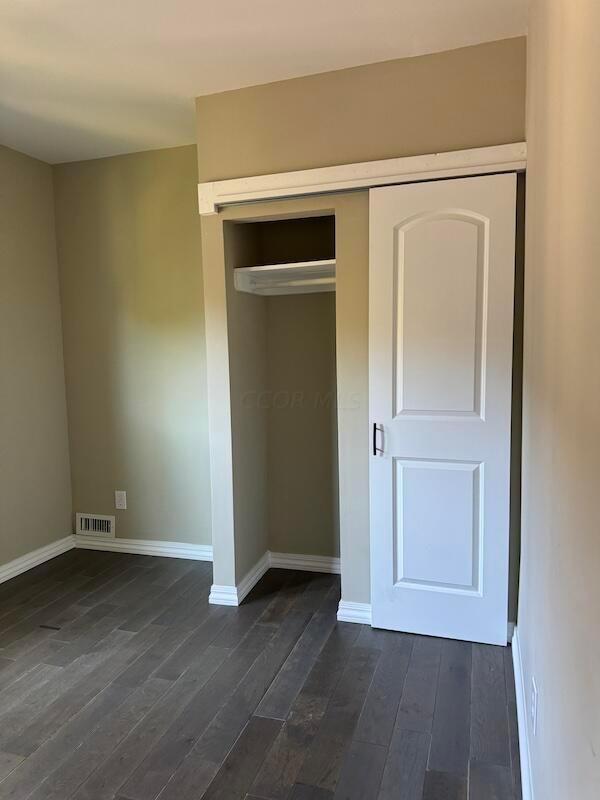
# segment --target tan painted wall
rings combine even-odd
[[[267,301],[268,392],[269,424],[268,436],[269,524],[269,548],[276,552],[339,556],[337,449],[335,314],[336,298],[334,293],[313,294],[270,297]]]
[[[230,225],[225,227],[225,273],[227,300],[227,319],[229,350],[230,403],[231,413],[234,500],[236,508],[235,519],[235,560],[236,582],[240,581],[264,554],[268,547],[268,510],[269,494],[268,471],[268,444],[269,410],[267,406],[256,401],[256,397],[265,393],[268,387],[267,342],[267,300],[263,297],[235,291],[233,283],[235,267],[254,261],[253,253],[256,245],[248,225]]]
[[[196,149],[191,146],[57,166],[54,172],[63,315],[74,511],[117,514],[117,537],[155,539],[204,544],[211,542],[203,295],[200,231],[196,195]],[[128,491],[128,511],[114,512],[114,489]]]
[[[597,614],[600,607],[600,519],[598,499],[600,468],[600,225],[600,193],[598,177],[600,169],[600,6],[593,0],[534,0],[531,7],[528,76],[528,163],[524,383],[523,544],[518,625],[523,660],[526,703],[534,675],[539,689],[538,732],[530,741],[536,799],[549,800],[596,800],[600,785],[600,637]]]
[[[57,267],[51,168],[42,162],[0,146],[0,565],[71,533],[71,500],[58,273]]]
[[[231,91],[197,98],[198,160],[200,181],[209,181],[379,159],[517,142],[524,140],[525,80],[525,38],[515,38],[434,54],[384,62]]]

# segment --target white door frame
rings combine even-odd
[[[524,171],[526,167],[527,147],[525,141],[510,144],[356,163],[296,171],[202,183],[198,183],[199,212],[201,216],[218,213],[219,209],[230,205],[250,202],[336,193],[402,183],[504,172]]]

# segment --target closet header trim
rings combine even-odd
[[[336,193],[394,184],[504,172],[522,171],[526,168],[527,148],[525,141],[511,144],[349,164],[290,172],[202,183],[198,184],[199,212],[201,216],[218,213],[219,209],[229,205],[259,201]]]

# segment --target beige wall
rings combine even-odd
[[[267,343],[267,300],[263,297],[235,291],[233,283],[235,267],[254,262],[255,243],[250,226],[230,225],[225,227],[225,273],[227,300],[227,321],[229,348],[229,365],[233,468],[233,482],[235,511],[235,562],[236,582],[240,581],[264,554],[268,548],[268,503],[269,495],[268,472],[268,407],[254,401],[256,396],[266,392],[268,384]]]
[[[200,233],[196,195],[196,152],[192,146],[56,166],[54,170],[58,246],[60,267],[74,511],[117,514],[117,537],[155,539],[204,544],[211,542],[207,428],[203,294]],[[128,511],[114,512],[114,489],[127,490]]]
[[[528,76],[528,162],[524,385],[523,498],[523,542],[518,627],[523,660],[525,692],[528,705],[532,675],[539,689],[538,735],[529,734],[536,798],[543,800],[596,800],[600,785],[600,631],[597,620],[600,607],[600,519],[598,499],[600,468],[600,225],[600,193],[598,177],[600,166],[600,5],[592,0],[534,0],[531,7]]]
[[[231,91],[197,98],[198,158],[200,181],[209,181],[379,159],[509,143],[524,140],[525,86],[525,38],[515,38],[429,55],[384,62]]]
[[[268,451],[269,509],[269,549],[277,552],[339,556],[338,488],[337,483],[337,447],[335,314],[336,298],[334,292],[270,297],[267,302],[268,394],[265,399],[269,410]]]
[[[5,147],[0,149],[0,565],[71,533],[71,503],[65,393],[51,167]]]

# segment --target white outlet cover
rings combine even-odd
[[[115,490],[115,508],[119,510],[127,510],[127,500],[126,491],[122,490]]]

